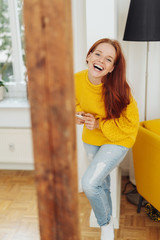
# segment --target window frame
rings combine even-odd
[[[6,83],[8,90],[9,90],[8,93],[5,93],[5,97],[22,97],[22,98],[27,96],[26,88],[25,75],[25,70],[22,57],[22,46],[21,42],[20,25],[18,15],[18,4],[17,0],[8,0],[8,11],[10,27],[11,34],[12,50],[12,57],[13,75],[13,79]]]

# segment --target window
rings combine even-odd
[[[0,1],[0,53],[1,51],[0,60],[0,76],[3,80],[7,82],[9,81],[9,77],[13,75],[13,69],[11,55],[12,48],[11,41],[11,35],[9,22],[8,11],[8,5],[7,1],[1,0]]]
[[[24,40],[24,30],[22,9],[23,9],[23,0],[0,0],[0,49],[1,53],[0,58],[0,76],[5,82],[9,90],[8,93],[5,93],[6,97],[26,97],[26,72],[25,63]]]

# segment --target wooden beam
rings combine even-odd
[[[24,0],[24,12],[25,32],[26,46],[27,66],[29,81],[29,98],[31,109],[31,114],[34,152],[39,212],[41,240],[80,240],[79,227],[78,204],[77,169],[76,154],[75,122],[73,69],[72,48],[71,8],[71,0]]]

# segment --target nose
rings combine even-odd
[[[103,63],[104,61],[104,57],[102,56],[100,56],[99,61]]]

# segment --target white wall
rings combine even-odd
[[[74,72],[77,72],[82,70],[86,68],[87,67],[86,64],[85,60],[87,51],[86,32],[86,0],[72,0],[72,16],[73,34],[73,42],[74,52],[73,50],[74,56]]]
[[[149,53],[148,80],[148,84],[147,103],[147,119],[151,119],[160,118],[160,66],[160,42],[152,42],[150,43],[149,44]]]
[[[115,0],[86,0],[86,17],[87,37],[87,49],[89,50],[93,43],[99,39],[104,38],[116,38],[117,36],[117,1]]]
[[[85,61],[87,50],[86,29],[86,1],[84,0],[78,1],[80,0],[72,0],[72,15],[73,33],[74,61],[74,71],[75,73],[82,70],[87,68],[86,61]],[[82,130],[83,126],[78,125],[76,126],[77,140],[77,147],[78,167],[78,176],[79,182],[78,180],[79,187],[79,191],[82,191],[81,182],[80,178],[81,179],[83,175],[86,168],[87,168],[88,164],[82,141]]]

